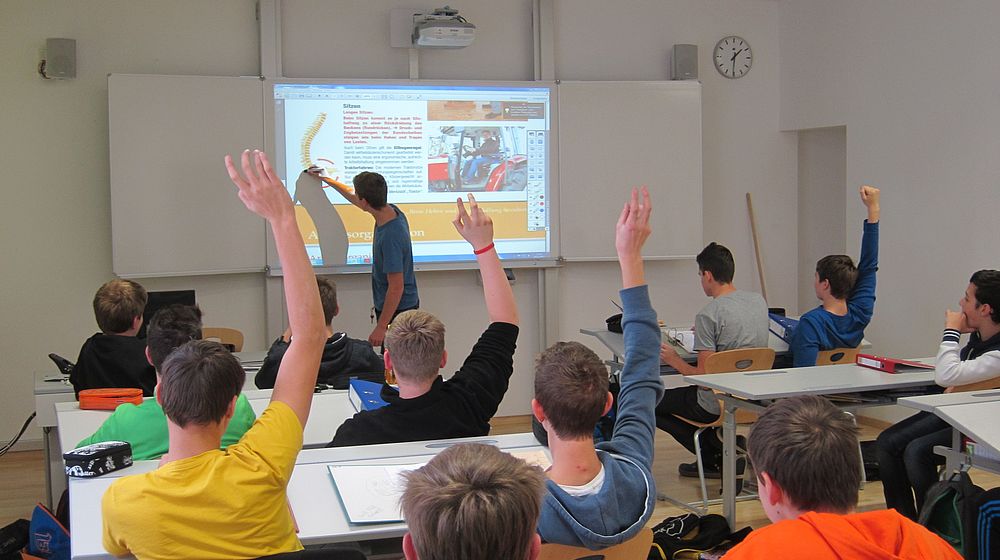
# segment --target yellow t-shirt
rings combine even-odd
[[[213,450],[188,458],[171,462],[149,473],[125,477],[113,483],[102,498],[103,546],[111,553],[120,556],[129,553],[141,558],[252,558],[302,549],[287,503],[286,488],[303,441],[303,429],[293,411],[283,402],[272,402],[240,440],[226,450]]]

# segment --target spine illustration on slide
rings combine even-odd
[[[312,147],[312,143],[327,119],[327,112],[320,112],[312,123],[306,130],[302,138],[300,148],[302,169],[318,168],[322,170],[323,179],[329,181],[331,179],[352,192],[354,188],[339,181],[339,171],[333,161],[329,159],[320,157],[313,159],[311,152]],[[324,163],[321,166],[319,162]]]

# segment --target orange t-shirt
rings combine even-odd
[[[746,539],[724,556],[724,560],[765,559],[853,560],[897,559],[902,560],[963,560],[957,551],[938,536],[893,510],[881,510],[845,515],[809,512],[793,520],[785,520],[752,532]]]

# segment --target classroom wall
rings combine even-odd
[[[995,245],[1000,169],[1000,109],[993,41],[995,22],[1000,20],[1000,3],[990,0],[947,2],[797,0],[780,4],[782,130],[846,125],[846,179],[844,193],[848,253],[857,254],[864,211],[856,195],[857,185],[868,182],[882,188],[881,250],[875,317],[865,335],[880,353],[916,357],[936,354],[946,308],[955,309],[972,272],[982,268],[1000,268]],[[907,413],[894,407],[866,414],[892,421]]]
[[[42,0],[0,2],[0,85],[10,110],[0,113],[0,149],[5,155],[4,205],[0,205],[5,296],[0,301],[0,314],[8,319],[0,328],[0,384],[0,435],[12,434],[32,409],[32,371],[52,369],[44,355],[54,351],[74,360],[81,341],[96,330],[89,304],[98,285],[112,276],[109,213],[106,76],[109,72],[205,75],[250,75],[258,73],[258,34],[252,0],[92,1]],[[705,238],[729,245],[737,258],[737,286],[758,290],[743,193],[754,192],[772,302],[792,308],[796,299],[796,145],[795,134],[779,132],[779,3],[769,0],[637,0],[613,4],[592,0],[554,1],[556,77],[569,80],[655,80],[668,78],[668,52],[673,43],[697,43],[703,91]],[[377,0],[365,2],[285,0],[281,14],[284,75],[292,77],[405,78],[408,74],[407,51],[388,47],[388,11],[394,7],[434,8],[438,4]],[[422,78],[527,80],[533,77],[531,1],[469,0],[453,5],[480,27],[475,45],[463,50],[420,53]],[[268,341],[264,278],[252,274],[142,280],[151,289],[195,288],[209,324],[237,326],[246,332],[246,350],[265,349]],[[600,325],[611,312],[619,281],[616,263],[575,263],[561,269],[558,283],[560,337],[595,344],[578,334],[579,327]],[[474,272],[418,273],[423,306],[439,314],[447,325],[452,367],[458,364],[484,325],[481,297]],[[694,261],[651,262],[647,275],[659,315],[670,324],[687,324],[706,299],[699,288]],[[514,381],[499,414],[526,414],[531,393],[531,364],[538,350],[538,279],[533,271],[519,271],[514,290],[521,304],[522,324]],[[753,71],[740,81],[725,80],[711,67],[709,54],[718,38],[738,32],[752,44],[756,55]],[[367,336],[370,293],[367,276],[339,277],[342,313],[335,326],[361,338]],[[34,72],[46,37],[76,38],[79,67],[75,81],[44,81]],[[670,235],[670,224],[656,222],[654,235]],[[612,235],[613,224],[594,224]],[[41,437],[34,429],[25,439]]]
[[[827,254],[848,254],[846,247],[845,200],[843,192],[846,169],[846,131],[844,127],[825,128],[800,131],[798,137],[798,308],[803,311],[816,307],[819,303],[814,290],[815,267],[816,261]]]
[[[924,357],[936,353],[946,307],[955,309],[973,271],[983,268],[998,268],[996,218],[1000,210],[998,179],[1000,175],[1000,108],[996,64],[992,57],[995,21],[1000,21],[1000,3],[990,0],[968,0],[945,3],[929,2],[844,0],[836,2],[805,0],[780,4],[782,130],[846,125],[846,228],[848,252],[857,255],[864,211],[856,193],[858,184],[871,183],[882,188],[881,252],[875,319],[866,334],[880,352]]]

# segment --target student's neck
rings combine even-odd
[[[554,430],[549,429],[548,434],[548,442],[552,457],[552,466],[546,473],[549,479],[558,484],[569,486],[580,486],[591,482],[598,474],[602,466],[590,437],[572,440],[563,440],[556,436]]]
[[[435,374],[435,377],[426,382],[417,382],[410,380],[405,380],[401,379],[397,376],[398,389],[400,398],[407,399],[416,398],[428,393],[437,377]]]
[[[839,299],[831,297],[822,300],[822,308],[833,315],[842,316],[847,315],[848,310],[847,305],[847,301],[843,299]]]
[[[801,509],[784,501],[780,508],[778,521],[783,520],[792,520],[797,519],[803,515],[810,512],[821,513],[825,513],[837,515],[849,515],[855,513],[855,509],[851,508],[846,510],[838,510],[831,508]]]
[[[220,449],[222,437],[225,430],[225,421],[221,424],[214,424],[206,426],[192,425],[182,428],[167,419],[169,439],[169,445],[168,452],[160,460],[161,466],[170,462],[184,459],[198,455],[207,451]]]
[[[718,298],[727,295],[736,291],[736,289],[734,285],[730,283],[726,284],[720,284],[714,291],[713,298]]]
[[[397,216],[393,207],[387,204],[386,206],[378,209],[372,209],[371,212],[375,220],[377,226],[381,226],[396,218]]]
[[[978,332],[982,340],[987,340],[1000,333],[1000,324],[987,321],[987,324],[979,328]]]

